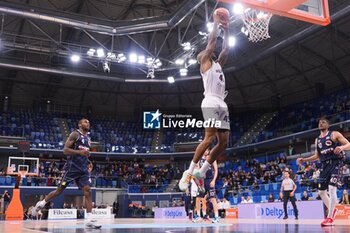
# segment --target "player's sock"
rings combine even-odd
[[[190,166],[188,170],[190,174],[193,174],[193,172],[195,168],[195,166],[198,164],[196,163],[192,161],[191,160]]]
[[[197,216],[200,217],[200,210],[197,210]]]
[[[200,176],[203,177],[205,177],[206,172],[208,171],[211,165],[211,164],[207,162],[209,161],[205,161],[199,172],[200,172]]]
[[[218,218],[219,216],[218,211],[214,211],[216,212],[213,214],[215,214],[215,218]]]
[[[327,190],[321,190],[320,189],[319,194],[323,202],[326,206],[329,211],[330,208],[330,199],[327,193]]]
[[[206,216],[207,215],[205,210],[204,212],[203,210],[203,216]]]
[[[328,214],[328,218],[332,218],[333,220],[333,214],[335,218],[335,208],[337,204],[337,187],[330,185],[329,186],[330,200],[330,204]]]
[[[86,221],[90,222],[92,219],[92,213],[87,213],[86,220]]]

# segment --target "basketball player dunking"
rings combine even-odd
[[[71,182],[75,181],[78,187],[82,189],[84,194],[87,212],[86,220],[85,224],[86,228],[97,229],[101,228],[101,225],[97,225],[92,218],[92,207],[91,192],[90,188],[91,186],[89,170],[91,170],[91,166],[88,159],[90,152],[91,140],[89,136],[87,135],[90,129],[90,125],[89,120],[85,119],[81,119],[78,124],[79,128],[71,133],[64,146],[63,154],[67,155],[67,159],[66,163],[63,168],[64,172],[62,176],[61,182],[57,189],[48,194],[43,200],[38,202],[32,210],[33,217],[37,212],[44,208],[45,204],[61,194],[65,189]]]
[[[319,194],[328,210],[328,215],[326,219],[320,224],[323,226],[330,226],[334,225],[334,219],[336,214],[337,196],[337,185],[340,181],[341,176],[340,171],[342,165],[342,161],[345,157],[344,151],[350,150],[350,144],[348,140],[340,133],[336,131],[329,131],[329,122],[327,118],[321,117],[319,121],[320,136],[315,140],[315,145],[316,149],[314,155],[310,157],[306,158],[298,158],[297,161],[300,165],[305,162],[309,162],[314,161],[319,159],[322,165],[322,169],[320,175]],[[329,192],[329,197],[327,191],[327,187]]]
[[[219,14],[215,12],[213,16],[214,20],[214,24],[213,29],[209,36],[206,49],[198,54],[197,59],[200,65],[200,71],[203,79],[204,89],[204,98],[201,105],[204,120],[215,120],[221,122],[221,126],[217,128],[205,128],[205,136],[203,141],[197,147],[193,158],[190,165],[189,169],[184,172],[179,184],[180,190],[185,191],[192,177],[194,177],[200,191],[204,193],[204,179],[206,172],[220,154],[224,152],[227,147],[230,127],[228,108],[224,100],[227,93],[225,90],[225,77],[222,68],[227,61],[229,48],[228,47],[228,39],[229,35],[228,26],[228,22],[222,22],[221,26],[224,31],[224,39],[221,52],[217,60],[214,61],[214,51],[216,47],[217,37],[219,29],[220,18]],[[217,137],[217,144],[212,150],[209,157],[198,172],[194,175],[193,172],[195,167],[204,153],[215,140]]]

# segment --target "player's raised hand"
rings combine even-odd
[[[297,161],[298,164],[301,165],[304,163],[304,159],[302,158],[298,158]]]

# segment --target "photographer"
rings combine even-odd
[[[6,210],[10,202],[11,198],[10,193],[9,195],[8,190],[5,190],[3,195],[2,196],[2,197],[4,201],[4,208],[3,212],[6,212]]]

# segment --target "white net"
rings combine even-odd
[[[244,27],[242,28],[242,32],[248,37],[249,41],[254,42],[259,42],[267,39],[270,38],[269,31],[269,23],[272,16],[272,14],[268,13],[258,10],[247,8],[244,12],[241,17],[244,24]]]

